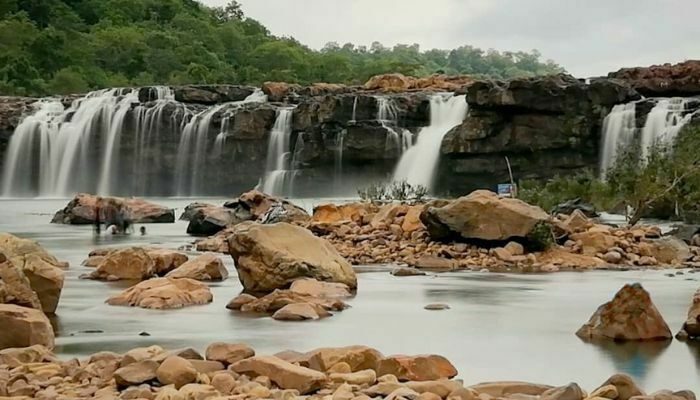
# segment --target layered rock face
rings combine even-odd
[[[580,168],[596,166],[601,121],[613,105],[639,98],[639,94],[620,80],[601,79],[586,83],[567,75],[559,75],[507,81],[475,81],[468,77],[433,76],[419,79],[393,74],[375,78],[361,88],[323,83],[305,87],[270,82],[262,88],[270,101],[239,103],[255,91],[252,87],[227,85],[170,87],[174,99],[164,100],[154,95],[163,88],[140,88],[137,103],[126,111],[114,160],[111,190],[125,194],[153,195],[202,194],[229,195],[257,185],[268,167],[268,145],[279,107],[294,107],[288,149],[295,171],[293,196],[348,195],[371,182],[384,179],[393,172],[404,146],[397,138],[407,132],[414,140],[421,128],[430,125],[430,97],[439,92],[466,94],[470,115],[444,138],[436,192],[462,194],[477,188],[492,188],[496,183],[507,181],[508,173],[504,159],[508,156],[515,179],[548,177]],[[26,99],[5,99],[0,111],[10,114],[7,121],[17,121],[30,102]],[[98,158],[104,152],[105,132],[93,132],[91,140]],[[2,155],[3,139],[17,124],[8,122],[6,129],[0,126],[0,159]],[[205,145],[183,148],[181,138],[188,136]],[[86,159],[96,165],[93,180],[99,175],[100,162]]]
[[[647,67],[623,68],[615,72],[611,72],[607,77],[627,81],[636,91],[646,96],[670,97],[671,96],[694,96],[700,94],[700,60],[689,60],[684,62],[676,64],[666,64]]]

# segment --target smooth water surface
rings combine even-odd
[[[79,265],[91,249],[102,246],[153,245],[176,248],[194,240],[185,234],[186,222],[148,225],[148,236],[94,239],[90,226],[69,226],[48,224],[53,212],[65,206],[67,199],[55,200],[0,200],[0,230],[37,240],[59,258],[71,263],[55,321],[57,329],[57,352],[64,356],[83,356],[101,350],[122,352],[137,346],[159,344],[170,348],[193,347],[202,351],[212,341],[232,341],[249,343],[262,355],[289,349],[303,351],[322,346],[370,345],[387,354],[400,353],[412,354],[433,353],[444,355],[453,362],[467,384],[497,380],[524,380],[558,385],[574,381],[591,390],[615,372],[628,372],[647,390],[700,388],[700,348],[676,341],[665,343],[595,345],[582,342],[574,334],[600,304],[610,299],[624,283],[639,281],[647,289],[674,333],[681,327],[700,276],[689,272],[673,277],[664,276],[670,271],[652,271],[565,273],[534,275],[517,275],[465,272],[402,278],[393,277],[383,268],[361,268],[358,295],[348,303],[353,307],[323,321],[298,323],[246,316],[225,309],[225,304],[241,291],[230,256],[222,255],[232,275],[227,281],[211,285],[215,297],[212,304],[179,310],[157,311],[134,308],[107,306],[104,301],[124,288],[125,284],[80,280],[78,276],[91,270]],[[181,209],[192,199],[154,199],[159,203]],[[424,305],[435,302],[449,303],[451,310],[426,312]],[[301,204],[309,209],[315,202],[306,200]]]

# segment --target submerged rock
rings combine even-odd
[[[41,345],[53,350],[54,344],[54,334],[53,329],[48,319],[41,310],[34,309],[11,304],[0,304],[0,349],[29,347],[35,345]]]
[[[681,329],[676,336],[679,340],[696,340],[700,339],[700,288],[694,295],[688,313],[687,318]]]
[[[272,319],[284,321],[293,321],[316,320],[327,317],[331,315],[325,308],[319,305],[310,303],[291,303],[276,311],[272,316]]]
[[[155,278],[140,283],[115,296],[108,298],[107,303],[111,305],[124,306],[136,306],[151,309],[169,309],[180,308],[188,306],[205,304],[211,302],[213,298],[212,294],[208,286],[195,280],[184,278],[179,279],[175,278]]]
[[[251,223],[245,223],[237,226],[229,240],[229,251],[234,260],[240,281],[247,292],[269,292],[279,288],[286,288],[295,280],[302,278],[312,278],[319,281],[343,283],[352,289],[357,288],[357,279],[351,266],[328,242],[315,236],[306,229],[285,223],[266,225]]]
[[[541,209],[516,199],[502,198],[495,193],[484,190],[479,190],[455,200],[442,207],[428,207],[421,215],[421,220],[427,228],[432,239],[439,240],[453,236],[469,240],[504,241],[515,238],[526,238],[538,224],[549,220],[549,215]]]
[[[173,223],[175,220],[174,210],[147,201],[142,199],[133,198],[102,197],[94,195],[81,193],[77,195],[68,204],[64,209],[58,211],[52,219],[52,223],[81,225],[88,224],[92,224],[95,222],[98,199],[104,204],[100,207],[100,221],[105,221],[110,207],[124,207],[127,211],[133,223]]]
[[[620,341],[637,340],[667,340],[672,338],[671,331],[661,315],[652,302],[649,294],[639,283],[625,285],[615,296],[613,300],[600,306],[587,322],[575,334],[584,339],[608,339]]]

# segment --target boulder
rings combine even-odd
[[[241,360],[255,356],[255,351],[250,347],[244,344],[216,342],[208,346],[205,352],[205,359],[211,361],[217,361],[227,366],[235,363]]]
[[[194,367],[190,361],[178,356],[170,356],[164,360],[156,370],[156,376],[159,382],[164,385],[173,385],[178,389],[187,384],[195,382],[198,372]]]
[[[10,348],[19,348],[40,345],[52,350],[54,346],[54,334],[53,329],[47,317],[39,310],[20,306],[12,304],[0,304],[0,342],[0,350]]]
[[[256,300],[248,301],[240,307],[240,311],[252,313],[273,313],[289,304],[303,303],[307,303],[319,306],[329,311],[341,311],[347,308],[347,304],[338,299],[311,296],[311,295],[295,293],[289,290],[276,290]]]
[[[301,223],[310,220],[309,214],[303,209],[284,199],[266,194],[256,190],[252,190],[244,193],[236,200],[228,202],[224,204],[225,208],[237,210],[238,213],[249,213],[251,216],[250,220],[256,220],[263,223],[276,223],[280,222],[295,223]]]
[[[389,74],[385,74],[373,76],[365,83],[364,88],[367,90],[377,90],[385,92],[404,92],[416,86],[416,78],[412,77],[408,77],[399,73],[391,73]]]
[[[618,395],[615,400],[629,400],[636,396],[644,396],[645,394],[635,383],[633,379],[629,376],[624,374],[615,374],[603,383],[596,391],[609,385],[614,386]]]
[[[575,334],[584,339],[609,339],[618,341],[659,340],[672,339],[670,329],[653,303],[648,293],[639,283],[625,285],[616,295],[613,300],[600,306],[587,322]]]
[[[150,249],[151,248],[145,250],[148,255],[154,262],[154,270],[156,275],[162,276],[177,268],[189,260],[186,254],[173,250],[156,248]]]
[[[354,222],[360,224],[367,216],[377,212],[377,206],[372,203],[366,203],[351,203],[339,205],[333,204],[324,204],[314,207],[313,211],[312,222],[325,223]]]
[[[292,321],[315,320],[327,317],[331,315],[326,309],[319,305],[310,303],[291,303],[276,311],[272,316],[273,319],[283,321]]]
[[[284,390],[289,389],[298,390],[302,395],[311,393],[323,387],[327,380],[326,374],[307,368],[293,364],[273,356],[257,356],[239,361],[229,368],[237,373],[255,376],[266,376],[280,388]]]
[[[700,288],[694,295],[688,313],[687,318],[681,329],[676,336],[679,340],[683,340],[687,339],[696,340],[700,339]]]
[[[235,210],[222,207],[205,207],[196,209],[191,216],[187,229],[187,234],[198,236],[208,236],[213,235],[229,226],[237,224],[250,219],[250,215],[244,213],[243,215]]]
[[[138,385],[149,382],[156,379],[156,372],[160,364],[152,360],[143,360],[132,363],[118,369],[114,373],[114,378],[117,385],[121,387],[125,387]]]
[[[5,259],[1,252],[0,257],[4,262],[0,262],[0,304],[13,304],[34,309],[41,310],[42,306],[37,294],[33,291],[27,278],[21,270],[13,265],[10,261]]]
[[[439,270],[446,270],[448,271],[456,269],[458,266],[457,261],[437,256],[428,254],[424,254],[419,257],[415,262],[413,266],[418,269]]]
[[[65,272],[61,269],[47,262],[43,259],[34,255],[30,255],[25,257],[24,263],[21,268],[28,279],[31,287],[38,297],[41,303],[42,310],[46,313],[52,314],[56,311],[64,283],[64,278]]]
[[[455,377],[458,373],[454,366],[444,357],[436,355],[423,355],[413,356],[397,355],[382,359],[379,363],[377,372],[379,376],[390,374],[395,376],[401,381],[426,381],[442,379],[449,379]]]
[[[549,220],[548,214],[538,207],[530,205],[517,199],[499,197],[496,193],[484,190],[477,190],[466,196],[455,200],[442,207],[428,207],[421,214],[421,220],[426,227],[431,237],[436,240],[444,239],[453,236],[469,240],[504,241],[516,238],[526,238],[538,224]]]
[[[563,227],[566,232],[570,234],[584,231],[591,227],[593,223],[584,213],[579,210],[574,210],[569,217],[564,220],[560,225]]]
[[[380,362],[384,357],[378,350],[365,346],[355,345],[344,347],[329,347],[316,349],[306,353],[296,355],[288,360],[289,361],[322,372],[328,372],[334,366],[343,363],[348,365],[350,372],[354,372],[366,370],[373,370],[377,372]]]
[[[81,193],[75,196],[67,205],[64,209],[58,211],[52,219],[51,223],[83,225],[86,224],[92,224],[95,222],[98,200],[101,200],[100,213],[100,221],[105,221],[110,207],[125,207],[133,223],[173,223],[175,220],[174,210],[141,199],[135,198],[102,197],[94,195]]]
[[[268,96],[268,100],[272,102],[282,102],[290,95],[301,89],[301,85],[287,83],[283,82],[264,82],[261,88],[263,92]]]
[[[191,279],[183,278],[179,279],[175,278],[155,278],[141,282],[134,286],[115,296],[109,298],[106,302],[110,305],[123,306],[135,306],[150,309],[169,309],[180,308],[193,305],[199,305],[209,303],[214,299],[208,286],[200,282]]]
[[[315,236],[306,229],[286,223],[267,225],[245,223],[237,226],[229,240],[229,251],[234,260],[240,281],[247,292],[269,292],[279,288],[288,287],[294,280],[306,277],[326,282],[336,282],[345,284],[352,289],[357,288],[357,279],[351,266],[328,241]]]
[[[571,215],[577,212],[588,218],[595,218],[599,216],[594,206],[590,204],[583,202],[583,199],[578,198],[558,204],[551,212],[553,214],[562,214]]]
[[[610,232],[589,230],[588,231],[577,233],[570,236],[571,239],[581,244],[582,254],[592,256],[601,253],[605,253],[610,248],[616,246],[616,239]]]
[[[188,278],[201,281],[218,280],[218,281],[228,279],[228,272],[221,259],[217,256],[213,254],[205,254],[188,261],[178,267],[167,274],[166,277],[171,278]]]
[[[24,364],[45,363],[54,362],[58,361],[53,352],[46,347],[38,344],[27,347],[15,348],[7,348],[0,351],[0,365],[7,365],[11,368],[14,368]]]
[[[672,236],[667,236],[659,239],[655,239],[649,242],[651,245],[651,256],[655,258],[659,263],[667,265],[679,265],[691,257],[690,247],[682,240]]]
[[[231,300],[227,304],[226,308],[232,310],[239,310],[245,305],[252,302],[258,300],[258,298],[249,294],[244,293],[237,296]]]
[[[147,279],[155,275],[155,263],[144,249],[136,247],[115,250],[107,254],[94,272],[88,275],[89,279],[108,280],[142,280]]]
[[[570,383],[567,385],[550,389],[546,391],[540,396],[540,400],[582,400],[586,397],[586,393],[575,383]]]
[[[398,277],[417,276],[422,276],[426,275],[426,273],[416,268],[400,267],[396,267],[398,268],[394,268],[391,272],[391,275]]]
[[[178,219],[184,221],[190,221],[193,216],[197,210],[204,208],[215,208],[219,206],[208,203],[195,202],[187,205]]]
[[[191,85],[179,86],[174,88],[174,96],[176,101],[185,103],[208,104],[212,104],[241,101],[245,99],[257,89],[249,86],[227,85],[216,84],[218,85]],[[139,92],[139,98],[143,100],[152,98],[150,96],[143,96]]]

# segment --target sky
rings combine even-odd
[[[545,59],[553,59],[573,75],[581,78],[605,75],[622,67],[643,66],[700,58],[700,0],[238,0],[246,15],[263,23],[276,36],[291,36],[313,48],[320,49],[326,42],[351,43],[369,46],[375,40],[387,46],[418,43],[422,50],[434,48],[450,49],[466,44],[486,49],[517,51],[539,50]],[[206,4],[216,6],[226,4],[229,0],[199,0]]]

